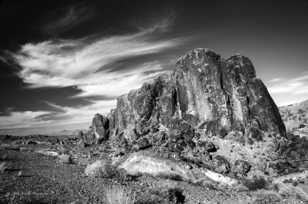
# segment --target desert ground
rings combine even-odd
[[[1,164],[0,203],[111,203],[109,204],[118,203],[306,203],[308,200],[308,192],[307,177],[282,178],[278,179],[276,184],[260,183],[259,186],[250,186],[232,187],[222,186],[215,182],[209,180],[200,185],[170,178],[162,178],[144,175],[134,177],[123,174],[112,178],[108,178],[99,176],[92,177],[85,174],[85,169],[87,165],[95,161],[104,157],[108,151],[108,147],[100,145],[94,145],[87,147],[78,144],[79,138],[75,137],[32,136],[26,137],[2,136],[1,139],[1,145],[0,154]]]

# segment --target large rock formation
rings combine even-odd
[[[197,155],[198,159],[213,165],[222,163],[216,161],[208,154],[218,154],[211,156],[226,158],[223,166],[228,166],[227,162],[234,163],[239,160],[247,165],[236,165],[239,167],[243,166],[247,169],[237,169],[238,173],[247,174],[249,164],[244,162],[256,163],[268,161],[277,147],[277,141],[286,136],[285,127],[281,119],[279,111],[268,92],[266,87],[261,80],[256,77],[256,73],[252,63],[247,57],[236,55],[226,60],[211,50],[199,48],[191,51],[177,61],[175,70],[171,73],[162,75],[150,82],[145,84],[140,88],[118,98],[116,108],[108,114],[109,127],[108,131],[112,132],[112,139],[121,140],[116,144],[123,144],[128,147],[137,143],[140,139],[145,138],[149,141],[148,147],[154,146],[165,147],[169,150],[181,154],[190,150]],[[202,145],[203,140],[212,145],[213,152],[208,151]],[[232,151],[238,146],[237,152]],[[246,149],[241,147],[246,145]]]
[[[160,123],[169,129],[172,125],[172,119],[181,119],[193,126],[198,128],[207,130],[208,134],[224,136],[233,129],[254,137],[258,131],[265,131],[285,135],[285,128],[280,116],[278,109],[269,94],[265,86],[260,79],[256,78],[255,70],[251,62],[248,58],[239,55],[233,56],[226,60],[220,58],[220,56],[212,51],[205,49],[195,49],[179,59],[176,64],[176,68],[173,73],[161,76],[156,79],[151,83],[144,84],[140,89],[131,91],[131,92],[118,98],[117,107],[113,112],[114,116],[114,127],[118,132],[132,127],[136,129],[137,133],[141,135],[146,133],[141,126],[147,125],[148,121]]]

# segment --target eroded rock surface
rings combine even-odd
[[[162,153],[163,157],[170,157],[174,159],[189,158],[198,163],[207,166],[218,172],[228,174],[234,169],[234,174],[245,176],[252,169],[264,169],[268,162],[274,159],[281,142],[285,140],[286,131],[278,109],[268,92],[266,87],[261,80],[257,78],[253,64],[248,58],[240,55],[233,56],[226,60],[214,52],[208,49],[199,48],[189,52],[178,60],[174,70],[170,73],[162,75],[150,82],[146,83],[139,89],[130,91],[129,93],[118,98],[116,107],[106,116],[101,116],[94,120],[99,123],[93,123],[96,127],[96,131],[100,138],[106,139],[109,135],[114,144],[115,148],[123,154],[148,148]]]
[[[239,55],[233,56],[226,60],[220,58],[220,56],[212,51],[205,49],[195,49],[179,59],[176,64],[176,68],[173,73],[161,76],[156,79],[151,83],[144,84],[140,89],[132,91],[129,94],[121,96],[118,100],[117,106],[114,112],[115,116],[115,128],[121,131],[132,126],[135,128],[138,135],[143,135],[149,132],[150,127],[143,127],[156,122],[170,128],[172,125],[172,119],[179,118],[200,129],[205,129],[209,134],[225,136],[230,130],[237,130],[242,132],[253,139],[259,140],[258,131],[268,131],[285,135],[285,128],[280,116],[278,109],[269,94],[265,86],[260,79],[256,78],[255,70],[251,62],[248,58]]]
[[[142,174],[146,174],[158,177],[169,178],[177,180],[181,180],[186,181],[193,183],[199,183],[203,181],[210,180],[217,182],[221,184],[231,186],[240,184],[236,179],[230,178],[206,169],[192,169],[182,163],[173,161],[171,160],[163,159],[148,155],[138,152],[139,153],[134,153],[129,156],[125,161],[118,166],[118,169],[122,169],[126,171],[127,174],[136,176]]]

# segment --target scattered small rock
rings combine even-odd
[[[30,140],[28,142],[27,140],[27,145],[37,145],[38,143],[36,141]]]
[[[6,162],[2,162],[1,164],[0,162],[0,173],[4,173],[7,169],[7,163]]]
[[[80,139],[77,144],[78,146],[78,147],[82,148],[86,147],[86,146],[85,142],[81,139]]]
[[[3,161],[8,160],[8,154],[4,153],[5,154],[1,155],[0,159]]]
[[[66,154],[62,154],[58,156],[59,160],[60,163],[71,164],[72,163],[72,159],[71,155]]]
[[[145,149],[151,147],[151,145],[148,139],[144,137],[144,138],[139,139],[133,147],[132,146],[133,150],[134,150],[136,151]]]
[[[20,171],[18,171],[17,175],[18,177],[22,177],[26,175],[24,173],[21,169]]]
[[[84,203],[79,200],[77,200],[70,203],[71,204],[82,204]]]
[[[59,156],[59,153],[55,151],[46,149],[42,149],[35,152],[41,154],[48,156],[56,157]]]
[[[211,142],[207,141],[205,142],[201,142],[199,145],[203,147],[204,147],[205,151],[210,152],[216,152],[218,148]]]

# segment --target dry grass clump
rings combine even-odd
[[[109,160],[105,160],[101,159],[103,160],[98,160],[93,163],[88,165],[85,169],[85,174],[90,177],[97,177],[112,178],[116,172],[116,169],[114,168]]]
[[[105,194],[107,204],[134,204],[135,202],[136,197],[135,193],[130,190],[129,190],[122,186],[118,185],[114,185],[107,187]]]

